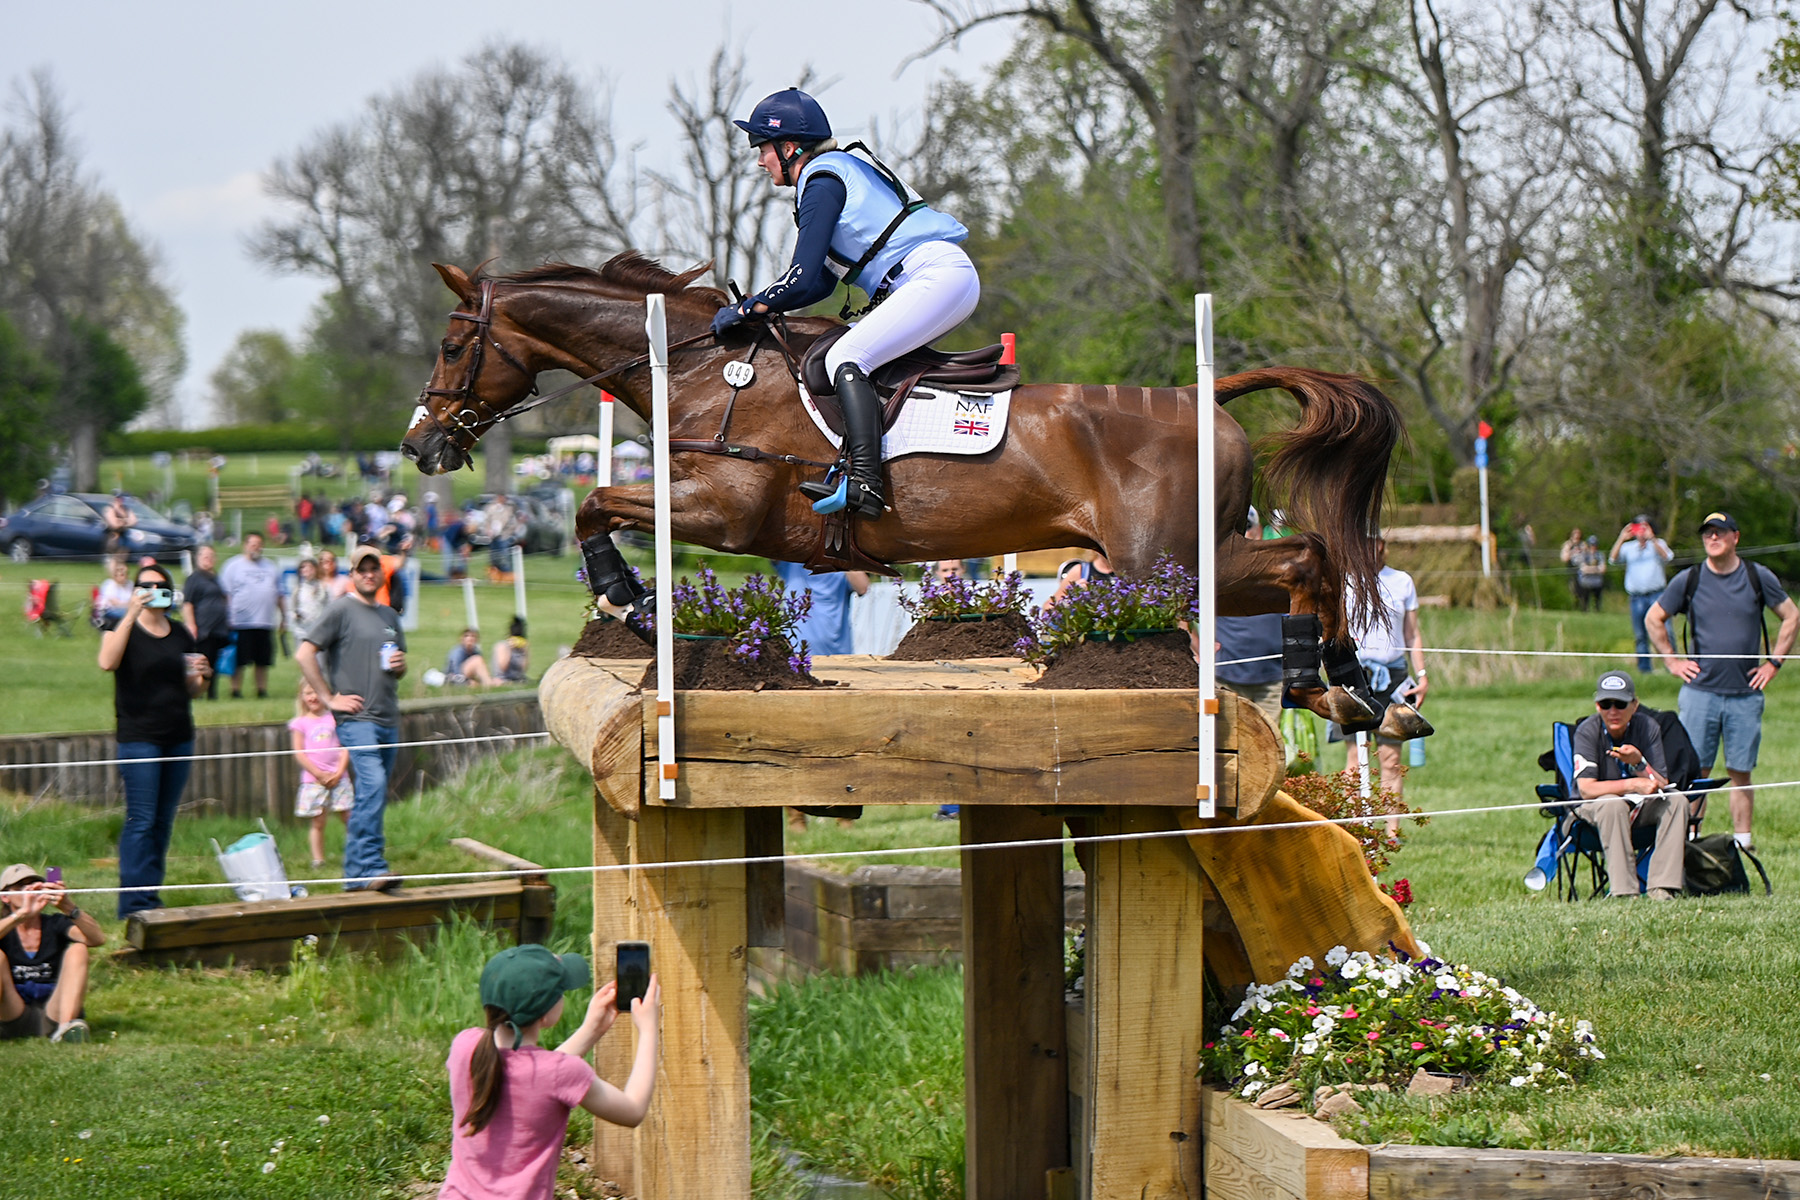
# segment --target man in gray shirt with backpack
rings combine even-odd
[[[1677,574],[1645,616],[1646,630],[1668,669],[1684,682],[1679,695],[1680,718],[1703,768],[1709,771],[1722,748],[1731,788],[1730,808],[1736,842],[1747,849],[1753,848],[1751,778],[1759,750],[1765,688],[1776,674],[1800,631],[1800,610],[1768,568],[1738,558],[1739,526],[1728,513],[1709,512],[1699,528],[1707,560]],[[1666,626],[1670,616],[1686,612],[1689,632],[1681,655],[1676,653]],[[1771,649],[1762,613],[1765,608],[1774,610],[1782,622]]]

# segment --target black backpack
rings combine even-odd
[[[1732,834],[1718,834],[1692,840],[1686,843],[1684,861],[1686,893],[1697,895],[1746,894],[1752,890],[1742,861],[1747,858],[1755,868],[1763,883],[1766,895],[1773,895],[1770,880],[1760,861],[1750,852],[1738,845]]]

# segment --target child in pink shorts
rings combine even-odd
[[[301,768],[301,779],[296,802],[296,816],[310,820],[309,840],[313,870],[325,867],[325,832],[329,812],[336,812],[347,826],[354,799],[353,787],[348,775],[348,756],[339,743],[335,718],[309,683],[301,682],[296,704],[296,716],[287,724],[292,733],[293,753]]]

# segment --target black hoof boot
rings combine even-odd
[[[1327,680],[1334,686],[1342,687],[1357,705],[1367,710],[1367,720],[1345,723],[1344,729],[1351,733],[1376,729],[1380,722],[1387,704],[1372,693],[1366,671],[1356,655],[1354,642],[1347,638],[1342,641],[1323,644],[1323,659]]]
[[[1288,614],[1282,616],[1282,687],[1284,707],[1307,708],[1305,698],[1318,695],[1325,690],[1320,674],[1322,660],[1320,645],[1322,626],[1319,616],[1312,614]]]
[[[585,540],[581,544],[587,585],[593,595],[604,598],[616,607],[627,607],[635,604],[649,593],[608,534],[600,534]]]

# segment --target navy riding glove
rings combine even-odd
[[[745,320],[748,314],[744,311],[745,303],[723,307],[717,312],[711,323],[711,331],[715,337],[720,336],[729,329]]]

